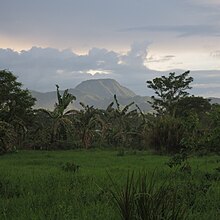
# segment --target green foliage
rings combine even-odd
[[[0,154],[3,154],[7,152],[12,151],[15,145],[16,139],[16,133],[13,127],[13,126],[6,122],[2,121],[0,121]]]
[[[189,162],[188,157],[189,157],[186,152],[181,152],[181,153],[173,155],[169,160],[169,161],[164,164],[168,165],[171,168],[178,168],[178,170],[182,172],[188,174],[186,173],[191,174],[192,170],[191,166]]]
[[[76,97],[73,95],[69,93],[68,94],[68,89],[65,90],[63,94],[63,95],[62,97],[59,90],[59,86],[57,85],[56,84],[57,91],[57,95],[58,103],[55,103],[55,108],[53,112],[55,118],[56,117],[60,117],[66,114],[66,115],[72,113],[72,111],[69,111],[65,112],[65,111],[69,105],[69,104],[73,102],[73,100],[76,100]]]
[[[75,129],[77,135],[80,140],[82,146],[86,149],[90,148],[97,138],[102,138],[105,127],[105,123],[102,118],[102,111],[96,109],[92,106],[87,106],[83,103],[80,103],[83,108],[83,109],[78,112],[75,116],[73,120],[74,121]]]
[[[220,151],[220,105],[216,104],[213,104],[211,110],[208,115],[208,123],[207,130],[202,140],[203,140],[204,145],[206,145],[207,152],[208,151],[215,152],[219,153]]]
[[[75,110],[70,110],[68,111],[66,110],[69,105],[72,101],[76,99],[72,94],[68,93],[68,89],[64,91],[63,96],[61,96],[58,85],[56,85],[57,89],[57,97],[58,101],[59,102],[55,103],[55,107],[53,111],[52,112],[44,109],[39,109],[36,113],[36,114],[40,113],[41,114],[42,112],[48,115],[51,120],[50,125],[50,144],[52,145],[57,141],[63,140],[67,140],[67,133],[71,131],[72,122],[69,117],[70,115],[75,114],[78,112]]]
[[[170,158],[168,162],[165,163],[171,168],[178,166],[181,166],[183,163],[184,162],[187,160],[187,155],[185,154],[176,154],[174,155]]]
[[[121,218],[125,220],[142,219],[151,220],[158,219],[171,219],[175,220],[180,219],[186,219],[186,207],[178,200],[177,195],[177,189],[173,189],[170,183],[166,184],[164,183],[159,186],[156,184],[156,180],[154,175],[150,175],[145,172],[140,172],[136,180],[134,172],[127,174],[126,184],[120,188],[112,179],[110,175],[110,179],[114,187],[114,189],[110,191],[113,197],[116,206],[120,214]]]
[[[71,172],[75,173],[79,171],[80,166],[76,164],[73,162],[67,162],[61,166],[62,170],[69,172]]]
[[[188,76],[190,71],[188,71],[176,76],[175,73],[170,73],[168,77],[164,76],[157,78],[153,79],[153,81],[147,81],[148,85],[148,88],[152,88],[156,92],[157,97],[152,96],[152,106],[158,114],[154,119],[149,122],[150,128],[148,136],[150,140],[150,144],[154,149],[171,153],[179,152],[183,148],[188,148],[195,149],[198,142],[199,117],[206,113],[206,111],[210,110],[210,106],[209,101],[200,97],[193,97],[195,96],[188,97],[189,93],[185,90],[192,89],[189,85],[193,80],[193,78]]]
[[[182,98],[186,97],[189,93],[185,91],[192,88],[188,85],[193,81],[193,77],[188,77],[189,73],[189,71],[188,71],[176,76],[174,72],[170,73],[168,77],[164,76],[157,78],[156,78],[151,81],[147,81],[148,85],[148,89],[149,88],[153,89],[155,93],[158,97],[153,96],[151,97],[153,101],[151,103],[154,110],[158,112],[160,114],[168,113],[170,115],[175,116],[176,112],[176,105],[178,101]]]
[[[149,130],[148,137],[150,141],[150,146],[157,151],[162,152],[174,153],[180,151],[181,147],[182,149],[181,141],[184,136],[184,129],[183,124],[181,120],[177,118],[174,118],[168,115],[161,117],[156,117],[150,122],[149,126]]]
[[[144,114],[139,107],[132,102],[124,106],[121,105],[116,95],[114,95],[113,100],[106,109],[98,109],[80,102],[82,110],[68,109],[70,103],[77,99],[66,90],[61,95],[58,84],[56,85],[57,93],[57,100],[53,111],[49,111],[44,109],[31,110],[35,100],[31,96],[28,90],[23,90],[21,83],[17,82],[17,78],[9,71],[3,70],[0,73],[0,81],[1,85],[0,92],[0,121],[7,123],[13,127],[1,126],[1,149],[11,149],[12,145],[17,147],[23,147],[35,149],[70,149],[82,147],[88,149],[94,147],[122,147],[126,149],[130,148],[138,150],[151,148],[161,153],[175,153],[179,152],[183,149],[189,153],[199,152],[205,154],[211,152],[219,152],[220,140],[219,105],[210,105],[209,100],[200,97],[190,96],[187,90],[191,88],[190,83],[194,80],[189,75],[189,71],[179,75],[174,73],[147,81],[148,87],[153,89],[157,96],[152,98],[152,105],[154,109],[158,114]]]
[[[121,156],[119,157],[125,156],[125,149],[121,147],[121,149],[120,147],[117,153],[117,156]]]
[[[3,133],[1,137],[1,149],[10,150],[11,148],[9,143],[13,143],[20,147],[25,138],[27,132],[27,128],[31,122],[33,117],[33,113],[32,108],[36,100],[31,96],[29,91],[22,89],[22,84],[19,82],[17,82],[17,77],[13,75],[10,71],[4,70],[0,70],[0,86],[1,84],[0,91],[0,121],[2,121],[1,126],[1,133]],[[3,122],[8,123],[8,125],[3,123]]]
[[[206,156],[198,158],[189,158],[192,169],[192,175],[187,175],[182,172],[173,172],[163,164],[169,159],[165,156],[153,155],[152,153],[144,151],[134,154],[127,149],[124,157],[116,157],[117,151],[109,150],[95,150],[52,151],[20,151],[16,154],[9,154],[1,157],[0,164],[0,219],[28,219],[32,218],[39,219],[81,219],[89,220],[94,219],[101,220],[120,219],[120,216],[112,199],[112,196],[109,190],[114,190],[114,186],[106,174],[106,170],[108,170],[113,180],[123,190],[126,184],[128,170],[135,170],[134,182],[138,181],[138,171],[145,169],[148,174],[146,183],[149,184],[151,179],[152,174],[157,166],[157,171],[154,175],[154,195],[153,200],[156,201],[156,194],[162,185],[171,193],[177,193],[177,206],[179,202],[186,206],[187,220],[200,219],[204,220],[208,219],[219,220],[219,206],[220,202],[219,187],[219,180],[216,179],[215,169],[219,166],[219,156]],[[73,163],[80,166],[79,172],[75,173],[71,171],[64,172],[61,168],[61,164],[65,164],[72,161]],[[170,187],[169,182],[174,185]],[[136,199],[141,201],[142,197]],[[169,178],[168,182],[164,181]]]
[[[28,117],[32,112],[32,108],[35,102],[35,99],[31,96],[29,91],[27,89],[25,90],[22,89],[22,84],[19,82],[17,82],[17,77],[13,75],[10,71],[4,70],[0,70],[0,86],[1,84],[0,91],[0,119],[10,123],[11,122],[17,118],[21,119],[21,120],[26,122],[28,121]]]
[[[186,117],[191,114],[195,114],[199,116],[200,118],[204,116],[204,114],[205,114],[211,110],[211,105],[209,101],[211,100],[207,99],[206,99],[202,97],[191,96],[187,96],[183,98],[182,98],[179,100],[178,101],[176,111],[176,116],[179,117]]]
[[[105,138],[107,142],[110,146],[124,147],[131,147],[135,145],[138,146],[138,144],[141,145],[140,141],[142,133],[142,129],[141,128],[143,121],[142,117],[138,114],[137,109],[132,109],[134,110],[129,111],[130,109],[134,104],[134,102],[130,103],[122,108],[118,100],[116,95],[114,95],[114,102],[111,103],[107,108],[103,115],[104,116],[103,120],[105,121],[106,127],[105,134],[106,132],[106,138]],[[112,108],[115,103],[116,108]]]

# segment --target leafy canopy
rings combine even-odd
[[[156,78],[151,81],[147,81],[148,86],[146,87],[153,89],[157,97],[153,96],[151,97],[153,101],[149,103],[151,103],[153,108],[160,114],[168,113],[169,114],[173,116],[175,116],[176,104],[180,99],[185,97],[189,94],[186,90],[190,89],[192,88],[188,85],[193,81],[193,78],[188,76],[190,72],[188,71],[176,76],[175,72],[169,73],[168,77],[164,76]]]
[[[12,74],[12,72],[5,70],[0,70],[0,120],[10,122],[18,118],[24,121],[28,118],[27,117],[31,111],[33,106],[35,102],[35,98],[32,97],[30,93],[27,89],[22,89],[22,85],[21,83],[17,81],[17,77]]]

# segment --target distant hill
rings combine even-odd
[[[217,103],[215,104],[220,104],[220,98],[211,97],[208,99],[212,100],[209,102],[212,104]]]
[[[132,97],[136,96],[136,94],[128,88],[124,87],[117,82],[116,80],[110,79],[92,79],[94,80],[90,80],[84,81],[77,86],[76,85],[75,89],[80,91],[86,94],[93,94],[93,95],[104,99],[107,98],[111,97],[115,94],[117,94],[117,96],[124,97]]]
[[[81,109],[79,102],[82,102],[87,105],[91,106],[92,105],[97,108],[106,109],[109,104],[113,101],[114,94],[116,94],[119,101],[122,107],[134,101],[142,110],[146,112],[152,110],[151,106],[148,102],[151,98],[148,96],[141,96],[137,95],[129,89],[119,84],[116,80],[110,79],[95,79],[89,80],[84,81],[72,89],[69,89],[69,93],[73,94],[76,98],[76,101],[68,107],[70,108]],[[43,93],[34,91],[32,91],[32,94],[37,100],[35,108],[43,108],[51,110],[55,107],[54,106],[55,102],[57,102],[57,98],[56,91]],[[220,98],[211,97],[211,104],[216,103],[220,104]]]
[[[133,91],[119,84],[116,80],[110,79],[95,79],[91,80],[84,81],[78,85],[73,89],[69,89],[69,93],[73,94],[76,98],[76,101],[69,107],[72,108],[80,109],[80,105],[79,102],[82,102],[87,105],[92,105],[97,108],[106,109],[109,104],[113,101],[114,94],[116,94],[119,101],[122,106],[124,106],[134,101],[143,111],[147,111],[151,110],[151,105],[147,102],[151,99],[148,96],[144,97],[136,95]],[[31,91],[33,96],[37,99],[36,103],[35,108],[43,108],[53,110],[55,102],[57,102],[56,91],[43,93],[35,91]]]

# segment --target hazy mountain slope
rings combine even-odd
[[[137,95],[129,89],[120,85],[116,80],[110,79],[100,79],[96,80],[90,80],[84,81],[77,86],[73,89],[69,89],[69,92],[75,96],[76,96],[76,100],[69,108],[81,109],[80,101],[87,105],[92,105],[97,108],[106,109],[109,104],[113,101],[114,94],[116,94],[120,104],[122,108],[126,105],[134,101],[143,111],[150,111],[151,107],[149,103],[150,97],[146,96],[145,97]],[[37,100],[35,108],[43,108],[53,110],[55,102],[57,102],[57,96],[56,91],[43,93],[34,91],[32,91],[32,94]],[[220,103],[220,98],[215,98],[211,97],[211,103]],[[63,93],[63,91],[60,92]]]
[[[132,91],[125,87],[124,87],[117,82],[116,80],[110,79],[92,79],[94,80],[90,80],[84,81],[77,86],[76,87],[75,89],[79,90],[87,94],[91,94],[99,97],[104,99],[112,96],[115,94],[117,94],[117,96],[126,97],[133,97],[137,95]]]
[[[36,98],[37,100],[35,106],[35,108],[40,108],[51,109],[53,108],[56,101],[56,92],[54,92],[56,91],[43,93],[35,91],[31,91],[32,96]]]
[[[209,99],[211,100],[210,103],[213,104],[213,103],[220,104],[220,98],[210,97]]]
[[[101,79],[97,80],[88,80],[81,83],[73,89],[69,89],[69,92],[75,96],[76,96],[76,101],[69,107],[78,109],[81,107],[79,103],[80,101],[87,105],[92,105],[95,107],[105,109],[113,100],[114,93],[116,94],[120,103],[122,107],[134,101],[145,111],[152,109],[148,103],[149,97],[144,97],[138,96],[133,92],[129,89],[120,85],[116,80],[110,79]],[[32,94],[37,100],[35,108],[43,108],[53,110],[55,102],[57,102],[56,91],[44,93],[33,91],[32,90]]]

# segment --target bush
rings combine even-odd
[[[13,126],[6,122],[0,121],[0,154],[4,154],[4,153],[13,151],[15,149],[16,135],[15,131],[14,130]]]
[[[161,152],[174,153],[179,152],[182,146],[181,141],[184,135],[184,130],[182,122],[180,119],[174,118],[170,116],[165,116],[161,117],[158,117],[154,119],[151,123],[149,133],[150,146],[154,149]]]
[[[62,170],[69,172],[74,172],[75,173],[79,171],[80,166],[78,165],[73,162],[68,162],[66,163],[61,166]]]
[[[154,177],[154,173],[151,177],[145,172],[142,173],[140,172],[136,180],[135,177],[134,172],[127,174],[126,182],[124,186],[120,187],[114,182],[110,176],[109,176],[114,188],[113,190],[110,190],[114,203],[117,208],[122,219],[126,220],[141,219],[150,220],[171,219],[175,220],[179,219],[186,219],[186,209],[184,205],[179,201],[177,194],[177,189],[173,187],[169,184],[164,183],[159,186],[156,186],[156,180]]]

